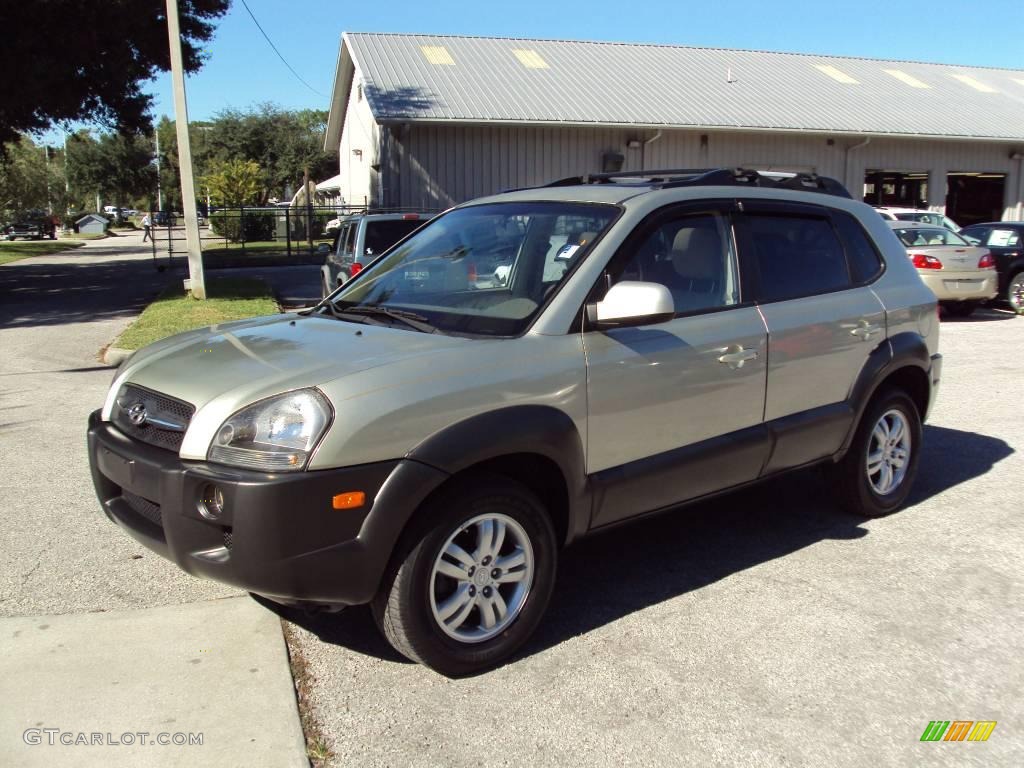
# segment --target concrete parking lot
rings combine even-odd
[[[554,601],[539,634],[510,665],[470,679],[451,681],[399,658],[378,635],[365,608],[316,617],[288,614],[292,651],[304,660],[307,702],[337,766],[710,765],[948,765],[1015,766],[1024,763],[1024,559],[1024,530],[1020,518],[1024,471],[1024,318],[987,311],[942,325],[945,380],[926,432],[918,483],[908,507],[889,518],[867,521],[842,514],[819,472],[810,471],[584,541],[563,554]],[[237,595],[238,591],[192,578],[140,547],[101,516],[90,486],[83,437],[86,414],[100,404],[112,373],[95,362],[96,350],[114,338],[164,281],[141,257],[105,252],[97,245],[51,259],[0,268],[0,445],[4,463],[5,523],[0,528],[0,616],[83,613],[190,603]],[[998,720],[986,743],[920,743],[925,726],[933,720]],[[298,276],[293,296],[304,299],[306,278]]]
[[[888,518],[866,521],[841,513],[819,472],[810,471],[585,541],[563,554],[554,600],[541,631],[516,661],[488,674],[454,682],[401,659],[379,638],[365,609],[312,619],[295,617],[294,643],[306,658],[314,707],[340,766],[707,765],[813,766],[918,765],[1016,766],[1024,763],[1024,632],[1024,529],[1020,520],[1024,494],[1024,360],[1024,318],[987,311],[970,320],[942,324],[945,369],[940,398],[927,427],[918,482],[909,507]],[[920,743],[929,720],[997,720],[998,725],[987,743]]]

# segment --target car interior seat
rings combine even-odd
[[[672,294],[677,313],[720,306],[723,304],[725,280],[722,239],[717,229],[707,226],[685,227],[678,231],[673,241],[670,263],[671,271],[667,285]]]

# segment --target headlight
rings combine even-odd
[[[237,412],[224,422],[213,439],[208,454],[209,461],[271,472],[299,470],[304,468],[312,451],[330,423],[333,411],[326,398],[315,389],[304,389],[276,396],[260,401]]]

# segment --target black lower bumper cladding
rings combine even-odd
[[[90,415],[88,433],[89,460],[95,489],[105,514],[142,544],[194,575],[216,580],[274,599],[338,605],[364,603],[372,598],[402,526],[422,498],[447,477],[436,469],[411,461],[387,461],[339,469],[270,474],[181,459],[175,453],[131,439],[101,418],[98,411]],[[332,505],[333,496],[354,491],[365,492],[366,502],[357,509],[336,510]],[[203,513],[203,502],[215,486],[223,497],[223,511],[215,520]]]

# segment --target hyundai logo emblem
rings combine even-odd
[[[134,404],[127,409],[127,414],[130,421],[135,427],[141,427],[145,425],[147,420],[147,414],[145,405],[141,402],[139,402]]]

